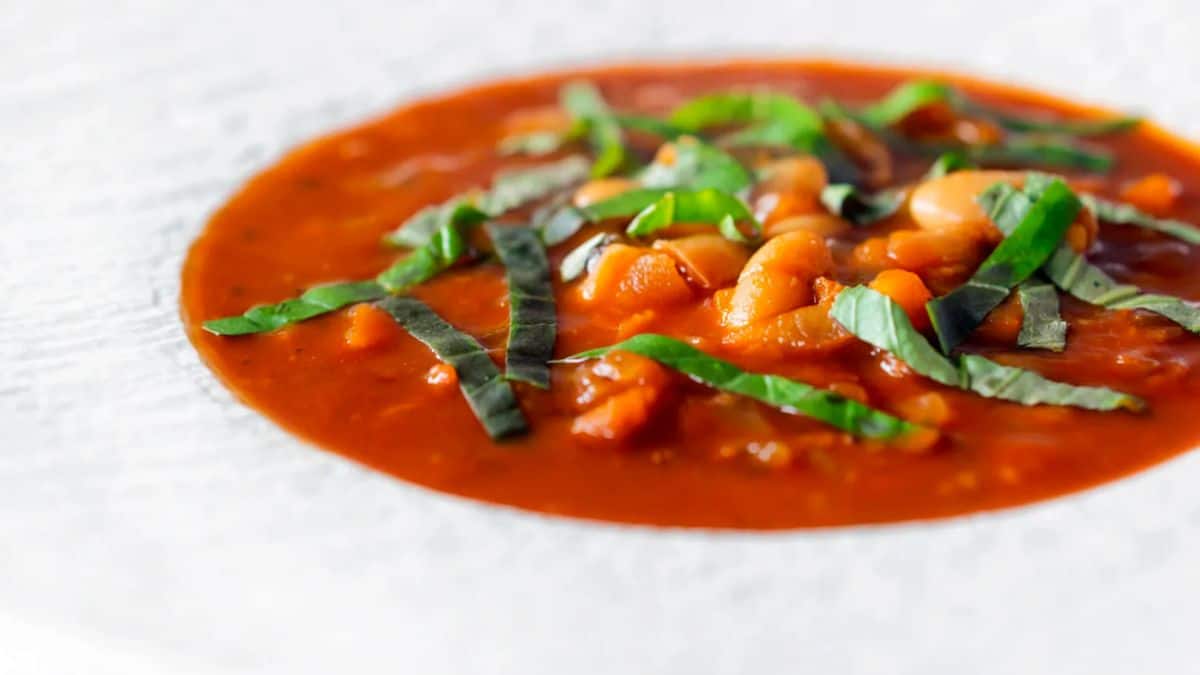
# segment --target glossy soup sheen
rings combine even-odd
[[[412,103],[381,119],[304,145],[254,179],[216,213],[192,249],[184,271],[182,304],[189,335],[210,367],[242,400],[305,439],[394,476],[445,492],[549,513],[633,523],[761,529],[827,526],[940,517],[1027,503],[1095,485],[1162,461],[1200,442],[1200,416],[1195,415],[1200,339],[1155,316],[1098,310],[1063,297],[1064,316],[1071,325],[1068,349],[1061,354],[969,342],[967,348],[1062,381],[1114,387],[1146,398],[1148,413],[1094,412],[1051,406],[1028,407],[989,400],[910,374],[861,342],[827,356],[809,358],[723,352],[710,293],[693,289],[690,300],[646,313],[617,305],[585,306],[575,285],[557,282],[560,332],[555,352],[561,356],[614,342],[637,331],[681,336],[750,370],[785,374],[820,386],[851,387],[876,407],[903,415],[922,394],[936,392],[944,404],[940,442],[922,453],[855,441],[821,423],[712,391],[671,373],[670,392],[644,430],[617,443],[571,433],[586,365],[555,365],[550,392],[516,385],[532,431],[499,444],[490,441],[430,351],[389,321],[357,309],[335,313],[268,334],[233,338],[204,333],[200,321],[240,313],[253,304],[279,301],[321,282],[371,278],[397,258],[379,239],[419,208],[489,182],[496,169],[540,163],[545,159],[499,157],[495,149],[514,113],[554,104],[560,84],[584,76],[618,109],[663,114],[685,97],[731,87],[768,85],[814,101],[829,95],[850,104],[872,101],[915,73],[841,64],[775,62],[623,67],[499,82]],[[1088,257],[1122,282],[1200,300],[1200,248],[1134,228],[1102,225],[1100,246]],[[1184,187],[1169,215],[1200,223],[1200,160],[1187,145],[1145,124],[1137,132],[1091,140],[1114,151],[1119,163],[1109,175],[1088,178],[1090,190],[1116,198],[1128,183],[1153,172],[1168,174]],[[448,271],[412,292],[457,327],[479,338],[501,362],[507,323],[504,270],[493,262]],[[1075,117],[1097,111],[1028,91],[938,73],[976,98],[1016,112],[1040,111]],[[852,232],[835,252],[843,282],[859,282],[865,273],[847,262],[847,251],[876,231]],[[549,251],[554,266],[587,233]],[[924,170],[927,161],[899,169],[910,180]],[[375,337],[364,347],[353,333],[366,325]]]

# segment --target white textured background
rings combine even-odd
[[[701,0],[554,3],[550,0],[379,2],[334,9],[331,2],[56,2],[0,0],[0,674],[328,673],[693,675],[706,673],[1071,674],[1200,672],[1200,454],[1186,456],[1131,480],[1034,508],[929,525],[774,535],[721,535],[589,525],[480,506],[401,484],[302,445],[232,401],[195,358],[176,319],[177,273],[186,247],[209,213],[244,179],[302,139],[382,111],[413,93],[531,67],[649,54],[825,52],[961,68],[1122,107],[1140,107],[1173,128],[1199,138],[1200,5],[1180,0],[1098,1]]]

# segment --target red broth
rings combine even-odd
[[[615,108],[662,115],[683,98],[732,87],[761,86],[793,93],[812,102],[828,96],[852,105],[874,100],[905,79],[931,75],[955,83],[975,98],[1014,111],[1093,117],[1097,110],[1027,90],[958,76],[825,62],[739,62],[718,64],[625,66],[490,83],[408,104],[384,117],[303,145],[253,179],[215,214],[191,249],[183,273],[182,312],[191,340],[213,371],[240,399],[306,440],[391,475],[448,493],[549,513],[630,523],[756,529],[819,527],[942,517],[1026,504],[1110,481],[1177,455],[1200,443],[1200,416],[1193,414],[1200,387],[1200,339],[1156,316],[1101,310],[1064,297],[1063,314],[1071,325],[1068,348],[1062,354],[971,342],[969,349],[1070,383],[1110,386],[1145,398],[1149,410],[1140,414],[999,403],[912,374],[861,342],[818,356],[724,350],[714,289],[690,288],[686,297],[642,310],[635,304],[590,305],[580,299],[579,283],[556,283],[560,331],[555,351],[560,357],[646,331],[675,335],[750,370],[782,374],[864,398],[875,407],[939,427],[938,442],[918,451],[856,440],[821,423],[709,389],[659,368],[648,375],[666,382],[635,433],[611,441],[581,433],[577,419],[596,365],[555,365],[549,392],[517,384],[517,395],[530,422],[529,434],[497,443],[487,438],[446,369],[431,352],[372,307],[344,310],[259,336],[221,337],[203,331],[200,322],[284,299],[322,282],[371,278],[398,257],[380,238],[420,208],[489,182],[496,170],[543,160],[499,156],[495,148],[515,117],[554,104],[561,84],[582,77],[595,83]],[[1110,174],[1082,178],[1092,192],[1116,198],[1143,176],[1164,173],[1183,187],[1167,215],[1200,223],[1200,160],[1192,147],[1148,124],[1130,133],[1088,140],[1113,152],[1119,162]],[[1200,248],[1130,227],[1101,225],[1099,245],[1088,257],[1122,281],[1189,299],[1200,299]],[[456,327],[479,338],[501,362],[507,323],[505,271],[493,262],[453,268],[412,292]],[[849,285],[865,278],[857,246],[888,231],[865,227],[835,247],[835,278]],[[555,265],[583,235],[549,251]],[[900,162],[895,173],[911,179],[924,168]]]

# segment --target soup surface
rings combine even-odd
[[[1199,443],[1200,338],[1186,304],[1172,317],[1120,304],[1127,292],[1085,301],[1052,271],[1046,255],[1063,247],[1124,285],[1188,300],[1200,299],[1200,249],[1188,236],[1155,231],[1165,218],[1200,223],[1200,160],[1191,148],[1149,125],[1100,129],[1055,127],[1055,121],[1106,118],[1107,113],[1020,89],[955,76],[821,62],[740,62],[620,67],[502,81],[408,104],[385,117],[307,144],[255,178],[216,213],[192,248],[183,271],[182,310],[190,337],[208,365],[242,400],[305,439],[394,476],[442,491],[548,513],[634,523],[757,529],[816,527],[940,517],[1024,504],[1112,480],[1180,453]],[[746,372],[777,375],[824,390],[788,404],[774,388],[756,399],[733,385],[692,377],[648,348],[549,365],[549,387],[512,381],[520,426],[490,436],[458,384],[473,377],[440,357],[378,305],[374,290],[334,311],[281,312],[232,336],[205,330],[204,322],[292,298],[319,284],[370,279],[415,252],[382,240],[420,210],[461,196],[474,205],[503,172],[548,166],[552,185],[485,215],[496,225],[524,228],[649,186],[660,190],[634,214],[590,218],[547,247],[557,322],[552,353],[561,358],[645,334],[661,335]],[[478,340],[499,370],[505,371],[511,304],[505,266],[483,226],[462,225],[463,250],[394,296],[418,299],[453,328]],[[997,182],[1047,209],[1040,231],[1052,248],[1025,241],[1015,258],[1033,265],[1001,264],[999,289],[955,291],[1007,254],[998,244],[1018,240],[978,198]],[[687,201],[713,185],[683,166],[698,146],[715,150],[717,192],[747,209]],[[560,90],[571,82],[589,82],[607,107],[589,114],[559,104]],[[724,109],[693,107],[709,119],[693,124],[679,108],[700,96],[732,92]],[[1136,208],[1153,225],[1120,223],[1087,196]],[[932,323],[925,300],[954,293],[971,301]],[[1033,169],[1063,178],[1060,200],[1031,190]],[[989,390],[967,362],[1007,369]],[[922,362],[887,339],[926,343],[934,356]],[[917,81],[942,87],[913,87],[878,106],[898,85]],[[929,173],[936,156],[952,151],[941,178]],[[1019,371],[1040,374],[1042,381],[1010,386]],[[562,270],[563,259],[590,239],[599,246],[583,250]],[[851,321],[848,289],[862,302]],[[907,320],[884,322],[888,306]],[[957,326],[961,344],[942,343]],[[1046,380],[1076,386],[1064,394]],[[649,118],[677,127],[654,130]],[[633,219],[646,231],[627,233]]]

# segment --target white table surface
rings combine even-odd
[[[558,520],[465,502],[404,484],[303,445],[232,400],[192,353],[177,319],[178,272],[185,249],[212,210],[247,177],[305,138],[377,113],[417,92],[522,69],[650,54],[829,53],[960,68],[1121,107],[1138,107],[1181,132],[1200,138],[1200,5],[1164,0],[991,2],[624,0],[569,4],[542,0],[342,3],[320,2],[53,2],[6,0],[0,14],[0,674],[139,673],[699,674],[704,673],[1072,674],[1200,672],[1200,454],[1185,456],[1126,481],[1031,508],[926,525],[764,535],[649,530]]]

